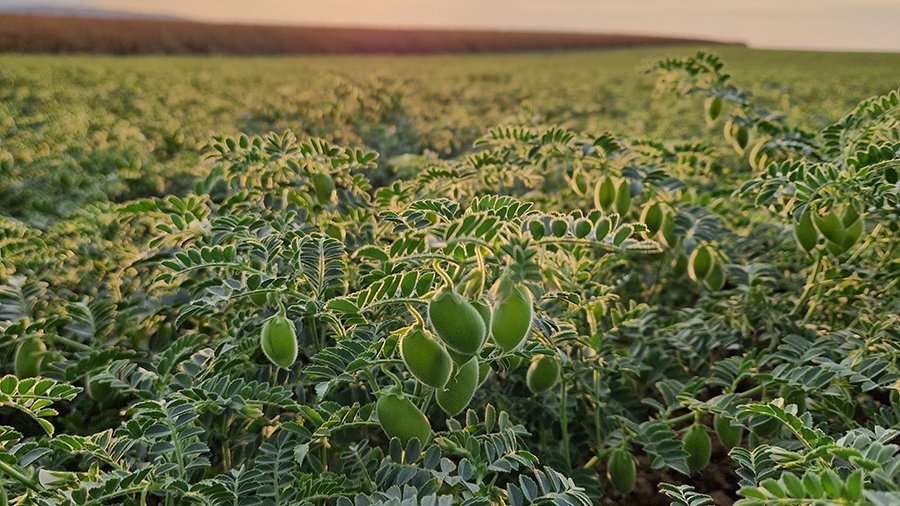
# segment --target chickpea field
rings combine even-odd
[[[13,505],[638,505],[900,505],[900,55],[764,51],[722,45],[484,55],[291,57],[0,55],[0,506]]]

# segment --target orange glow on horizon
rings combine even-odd
[[[121,0],[70,1],[57,0],[51,4],[63,7],[87,7],[172,15],[203,21],[223,22],[427,28],[493,29],[596,32],[689,37],[744,42],[754,47],[812,49],[900,51],[900,2],[893,0],[761,0],[750,2],[715,0],[543,0],[335,0],[321,1],[255,0],[251,3],[241,0]],[[0,6],[16,2],[0,1]]]

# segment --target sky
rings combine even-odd
[[[682,36],[749,43],[751,47],[772,48],[900,52],[900,0],[319,0],[0,0],[0,7],[31,5],[66,7],[85,7],[173,15],[201,21],[318,25],[564,31],[597,32]]]

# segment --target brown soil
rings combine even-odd
[[[505,51],[546,50],[692,43],[698,40],[628,35],[571,33],[379,29],[217,24],[155,19],[103,19],[79,17],[26,14],[0,14],[0,51],[35,53],[96,53],[119,54],[180,53],[261,54],[408,53],[499,52]]]

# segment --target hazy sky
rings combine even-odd
[[[199,20],[257,23],[306,24],[400,27],[429,27],[555,30],[674,35],[741,41],[757,47],[900,51],[900,0],[321,0],[0,0],[0,6],[25,5],[44,5],[99,8],[171,14]]]

